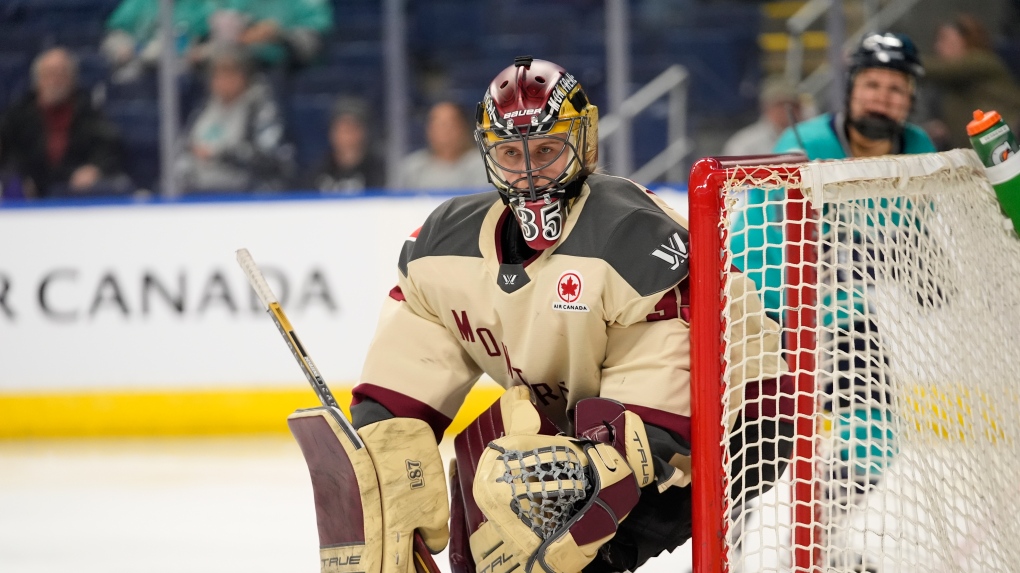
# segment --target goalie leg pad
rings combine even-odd
[[[366,426],[358,432],[366,446],[358,449],[347,437],[329,411],[324,408],[297,411],[288,418],[288,423],[303,452],[311,474],[319,533],[321,568],[322,573],[415,573],[415,560],[412,554],[415,530],[419,533],[430,551],[439,552],[447,544],[449,511],[442,461],[431,430],[424,421],[406,418],[394,418]]]
[[[381,566],[379,548],[367,544],[382,537],[382,520],[379,512],[380,504],[379,491],[374,464],[367,449],[357,449],[325,407],[296,411],[288,419],[288,426],[300,446],[309,469],[313,490],[320,548],[321,572],[326,573],[379,573]]]

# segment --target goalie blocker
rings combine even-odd
[[[333,573],[429,573],[429,568],[422,562],[423,548],[415,546],[417,532],[429,552],[436,553],[445,547],[449,537],[447,492],[441,458],[432,433],[425,421],[408,418],[394,418],[367,425],[357,431],[365,447],[357,448],[325,407],[297,411],[288,418],[288,424],[303,452],[311,475],[319,534],[321,571]]]

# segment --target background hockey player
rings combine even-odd
[[[882,347],[873,308],[868,307],[860,276],[875,276],[867,243],[877,238],[878,228],[869,233],[857,233],[838,242],[854,245],[843,252],[829,253],[832,242],[823,240],[822,261],[835,259],[845,266],[819,265],[819,282],[835,285],[835,300],[821,300],[823,308],[836,309],[819,317],[828,339],[818,341],[825,349],[821,369],[832,377],[823,390],[826,399],[821,407],[833,412],[838,449],[827,494],[838,502],[845,520],[847,508],[863,501],[862,497],[895,453],[889,410],[889,383],[879,366],[889,361]],[[811,160],[858,158],[905,153],[911,154],[935,152],[934,144],[919,126],[906,122],[915,100],[916,84],[925,72],[913,42],[905,35],[886,33],[865,36],[851,55],[848,71],[848,92],[844,109],[796,124],[781,135],[773,152],[801,151]],[[752,278],[762,291],[768,314],[779,320],[782,282],[782,189],[767,192],[757,189],[748,192],[749,209],[733,230],[734,264]],[[744,229],[763,225],[765,233],[745,233]],[[821,233],[846,232],[825,224]],[[901,221],[890,221],[891,228],[899,225]]]
[[[381,571],[410,571],[408,527],[415,526],[432,552],[447,544],[446,515],[451,511],[450,562],[456,572],[511,570],[561,572],[634,570],[651,557],[682,544],[690,536],[690,396],[686,221],[654,195],[629,180],[597,173],[597,112],[574,77],[553,63],[522,56],[493,80],[477,110],[476,140],[495,191],[451,199],[437,209],[406,242],[398,260],[398,285],[390,291],[352,403],[353,420],[369,451],[377,480],[358,477],[356,488],[343,481],[364,469],[357,460],[333,464],[327,487],[315,489],[322,538],[323,507],[340,504],[371,521],[375,511],[382,523],[380,536],[362,535],[358,553],[332,548],[324,571],[374,571],[366,562],[381,558]],[[734,420],[737,438],[768,444],[742,457],[749,470],[737,472],[735,488],[758,491],[769,488],[788,456],[792,425],[779,419],[792,414],[790,400],[779,401],[777,377],[782,373],[777,325],[766,319],[755,296],[731,309],[738,345],[730,359],[745,365],[729,382],[759,397]],[[452,508],[436,482],[443,473],[436,445],[472,386],[484,372],[509,390],[454,441],[457,460],[451,472]],[[733,300],[754,284],[738,274],[733,282]]]

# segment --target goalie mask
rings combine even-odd
[[[597,108],[589,102],[578,81],[557,64],[523,55],[495,77],[478,107],[475,137],[485,163],[488,177],[511,209],[520,224],[525,241],[535,250],[543,250],[553,245],[561,235],[572,195],[567,186],[594,171],[597,161]]]

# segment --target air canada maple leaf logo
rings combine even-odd
[[[582,283],[580,275],[573,271],[569,271],[560,276],[558,283],[558,288],[557,292],[558,296],[563,302],[570,303],[576,302],[580,297],[582,290]]]
[[[565,298],[576,298],[577,290],[579,285],[574,282],[572,277],[568,277],[566,281],[560,285],[561,291],[561,296]]]

